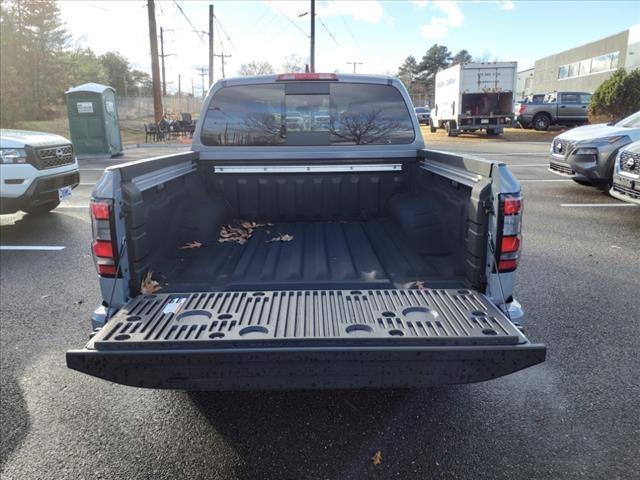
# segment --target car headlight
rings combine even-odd
[[[593,147],[585,147],[581,148],[577,148],[574,153],[576,155],[597,155],[598,153],[598,149]]]
[[[8,164],[27,163],[27,155],[25,149],[2,148],[0,151],[0,163],[4,164]]]

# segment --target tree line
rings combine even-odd
[[[29,1],[25,0],[14,0],[0,2],[0,41],[2,48],[0,59],[0,98],[3,105],[0,109],[0,125],[9,127],[21,120],[39,120],[46,119],[53,115],[51,105],[64,104],[64,92],[70,87],[89,82],[103,83],[114,87],[119,95],[151,95],[152,82],[149,74],[141,70],[133,69],[126,58],[116,52],[109,52],[98,56],[89,48],[74,44],[61,19],[57,3],[52,0]]]
[[[454,55],[446,46],[442,45],[434,44],[425,53],[419,63],[414,56],[407,56],[403,63],[398,69],[398,76],[411,94],[426,94],[427,98],[432,98],[435,90],[435,76],[438,71],[454,65],[470,62],[474,60],[467,50],[461,50]],[[475,61],[487,61],[487,58],[480,58]]]

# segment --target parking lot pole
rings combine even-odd
[[[310,72],[315,72],[315,0],[311,0],[311,4],[310,19],[311,22],[310,27]]]
[[[209,87],[213,84],[214,72],[214,12],[214,8],[211,3],[209,6],[209,68]]]
[[[149,30],[151,56],[152,70],[152,78],[154,105],[154,117],[155,123],[159,123],[163,117],[162,98],[160,80],[160,72],[158,58],[157,30],[156,28],[155,9],[154,0],[148,0],[147,3],[148,10]]]

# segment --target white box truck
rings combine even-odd
[[[450,137],[462,132],[473,132],[484,129],[488,135],[499,135],[504,128],[514,125],[514,93],[516,89],[517,62],[488,62],[486,63],[474,63],[458,64],[436,74],[435,103],[431,111],[430,130],[434,134],[438,128],[444,128]]]

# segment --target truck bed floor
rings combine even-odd
[[[412,245],[393,221],[381,219],[362,222],[310,222],[280,223],[255,230],[251,239],[244,245],[217,242],[217,236],[209,240],[205,247],[196,249],[176,249],[163,257],[162,264],[151,266],[168,291],[192,291],[339,288],[408,288],[420,280],[428,288],[455,288],[463,285],[463,272],[452,272],[451,255],[424,255],[420,253],[420,245]],[[293,235],[292,241],[267,241],[281,234]],[[198,242],[208,239],[192,238]]]

